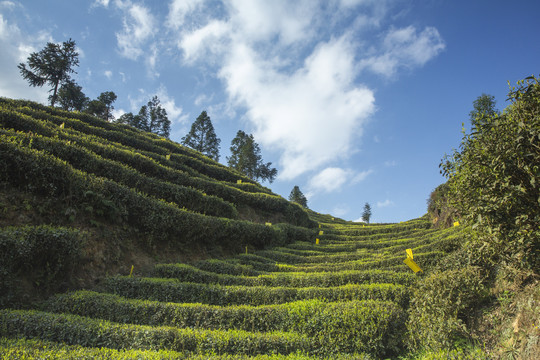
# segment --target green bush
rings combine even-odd
[[[246,286],[227,286],[212,284],[206,284],[182,282],[174,279],[114,277],[106,279],[102,285],[105,291],[129,298],[171,302],[200,303],[215,305],[233,305],[246,304],[255,306],[260,305],[278,304],[305,299],[323,299],[327,301],[370,300],[393,301],[403,306],[408,303],[409,289],[403,285],[385,284],[351,284],[335,287],[308,287],[302,288],[282,287]]]
[[[43,288],[47,289],[51,288],[55,289],[64,281],[69,281],[69,275],[74,265],[78,263],[82,256],[82,249],[84,236],[79,230],[60,227],[43,226],[36,226],[7,227],[0,230],[0,307],[6,306],[16,300],[19,294],[17,294],[18,288],[14,284],[20,276],[26,276]]]
[[[304,336],[296,334],[279,332],[269,333],[254,333],[238,330],[223,331],[219,330],[207,330],[181,329],[170,327],[154,327],[139,325],[122,324],[72,315],[56,314],[32,311],[0,310],[0,336],[20,336],[89,347],[103,347],[115,349],[148,349],[159,350],[188,351],[200,354],[239,354],[252,355],[272,353],[281,354],[293,353],[297,351],[312,352],[312,341]]]
[[[476,234],[470,238],[474,259],[487,266],[492,266],[503,261],[517,268],[528,269],[537,272],[540,267],[540,158],[540,78],[528,77],[510,90],[508,97],[512,102],[503,113],[486,116],[481,120],[483,124],[470,134],[465,134],[460,145],[461,152],[456,151],[441,163],[444,174],[448,177],[449,195],[452,204],[463,218],[463,222],[472,226]]]
[[[221,355],[213,354],[197,355],[186,351],[180,352],[164,350],[120,350],[105,348],[95,348],[83,347],[79,345],[67,345],[48,341],[21,339],[0,338],[0,351],[3,360],[21,360],[38,359],[61,360],[139,360],[143,359],[152,360],[206,360],[210,359],[215,360],[312,360],[312,356],[298,352],[293,354],[285,355],[274,354],[249,356],[251,355],[237,355],[225,354]],[[317,357],[321,360],[368,360],[372,359],[368,354],[334,354],[328,357]]]
[[[414,274],[410,274],[396,273],[392,271],[378,270],[352,270],[337,272],[307,273],[278,273],[251,277],[245,276],[238,276],[214,273],[201,270],[186,264],[157,264],[154,270],[154,277],[171,278],[175,278],[183,282],[213,283],[223,285],[266,286],[279,287],[277,286],[300,287],[316,286],[323,287],[339,286],[349,284],[378,283],[411,284],[415,278]]]
[[[113,295],[88,292],[79,292],[71,294],[60,295],[50,301],[46,310],[59,313],[64,312],[117,322],[161,326],[172,326],[180,328],[233,329],[260,332],[282,331],[303,333],[324,349],[320,353],[332,353],[365,351],[375,355],[389,354],[400,349],[405,329],[405,313],[400,307],[391,302],[369,301],[357,301],[326,303],[319,300],[306,300],[277,305],[253,307],[249,306],[232,306],[222,307],[199,304],[184,304],[166,303],[151,301],[129,300]]]
[[[471,266],[460,269],[433,273],[421,281],[414,287],[409,312],[408,329],[411,349],[425,349],[438,350],[451,348],[461,339],[469,339],[470,334],[466,321],[469,315],[488,295],[480,268]]]

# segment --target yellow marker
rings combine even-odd
[[[247,245],[245,249],[247,251],[244,253],[248,254],[248,247]]]
[[[238,179],[240,180],[237,180],[237,184],[242,184],[242,180]]]
[[[132,265],[131,270],[129,276],[130,277],[132,277],[133,272],[134,268],[134,265]]]
[[[323,235],[324,231],[320,230],[322,231],[319,231],[319,235]]]
[[[272,223],[270,222],[266,222],[265,225],[268,226],[272,226]]]
[[[319,228],[321,228],[321,224],[319,224]]]
[[[62,123],[59,127],[62,129],[64,129],[65,123]]]
[[[453,226],[455,227],[460,225],[459,222],[460,221],[455,221],[457,222],[454,222]]]
[[[408,265],[411,269],[412,270],[416,273],[419,272],[417,271],[423,272],[419,267],[411,258],[407,257],[404,261],[404,263]]]
[[[316,238],[316,245],[319,245],[319,240],[320,242],[319,238]]]
[[[411,259],[413,259],[413,256],[412,249],[406,249],[407,256]]]

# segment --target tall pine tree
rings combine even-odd
[[[295,202],[304,207],[307,208],[307,199],[303,193],[301,191],[298,186],[295,185],[292,190],[289,196],[289,200]]]
[[[244,131],[239,130],[236,136],[232,141],[230,149],[231,153],[231,157],[227,157],[228,165],[233,168],[244,174],[253,180],[268,180],[271,184],[277,175],[277,169],[271,167],[272,162],[265,163],[263,162],[259,145],[255,142],[252,134],[247,135]]]
[[[192,124],[190,132],[182,138],[182,144],[200,152],[205,155],[216,161],[219,161],[220,139],[216,136],[212,122],[206,111],[202,111],[193,124]]]
[[[372,213],[370,204],[366,202],[364,206],[364,210],[362,216],[362,220],[367,223],[369,224]]]

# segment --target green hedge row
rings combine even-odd
[[[308,287],[304,288],[282,287],[247,286],[225,286],[221,285],[181,282],[175,279],[116,277],[112,277],[105,280],[102,284],[104,291],[116,294],[128,298],[152,300],[169,302],[202,303],[214,305],[237,305],[241,304],[260,305],[277,304],[307,299],[322,299],[326,301],[371,300],[393,301],[404,306],[408,300],[409,289],[403,285],[387,284],[352,284],[336,287]]]
[[[216,259],[200,260],[193,263],[191,265],[203,271],[222,274],[245,276],[257,276],[266,272],[255,271],[252,266],[240,264],[239,261],[233,258],[225,260]]]
[[[220,355],[214,354],[198,355],[188,352],[180,352],[164,350],[120,350],[105,348],[97,348],[83,347],[79,345],[70,345],[34,339],[22,339],[0,338],[0,352],[3,360],[24,360],[37,359],[60,360],[137,360],[145,359],[150,360],[206,360],[210,359],[215,360],[311,360],[314,358],[308,354],[297,353],[285,355],[274,354],[272,355],[236,355],[226,354]],[[316,357],[320,360],[372,360],[372,357],[366,354],[333,354],[328,357]]]
[[[47,311],[59,313],[68,313],[116,322],[160,326],[173,326],[178,328],[235,329],[257,332],[269,332],[273,331],[296,332],[307,336],[325,347],[341,349],[337,352],[352,352],[365,351],[375,355],[381,355],[390,350],[400,348],[405,326],[405,311],[392,302],[368,301],[358,301],[327,303],[317,300],[306,300],[278,305],[253,307],[249,306],[234,306],[222,307],[199,304],[180,304],[152,301],[130,300],[113,295],[85,291],[57,296],[48,302]]]
[[[136,148],[158,153],[167,154],[171,153],[178,157],[182,157],[182,161],[192,168],[203,174],[221,181],[236,182],[237,179],[241,179],[245,182],[260,188],[259,191],[266,191],[262,187],[243,175],[239,174],[224,166],[217,163],[201,154],[200,153],[169,140],[150,133],[139,131],[128,126],[111,123],[84,113],[70,112],[52,108],[30,102],[18,105],[16,101],[12,103],[11,109],[31,116],[35,118],[50,121],[57,121],[59,126],[62,121],[68,126],[86,133],[93,133],[101,137],[117,142],[123,143]]]
[[[103,347],[115,349],[142,349],[184,351],[189,351],[201,354],[239,354],[252,355],[273,353],[286,354],[302,351],[313,353],[316,349],[314,341],[298,334],[278,332],[270,333],[254,333],[238,330],[221,331],[217,330],[210,330],[180,329],[172,327],[153,327],[140,325],[122,324],[72,315],[47,313],[43,312],[32,311],[0,310],[0,336],[20,336],[89,347]]]
[[[21,287],[16,283],[23,277],[46,291],[55,291],[65,282],[69,282],[69,276],[74,265],[78,263],[82,256],[82,249],[85,235],[78,230],[60,227],[42,226],[5,227],[0,229],[0,307],[16,305],[20,302],[21,292]]]
[[[62,129],[57,126],[44,126],[52,123],[48,121],[41,121],[20,113],[0,109],[0,123],[7,128],[40,134],[48,137],[57,136],[64,140],[74,142],[103,157],[115,161],[119,161],[148,176],[164,181],[172,182],[181,185],[196,188],[208,194],[217,196],[236,205],[246,205],[257,209],[280,213],[291,223],[300,226],[313,226],[312,222],[301,207],[278,196],[265,193],[248,193],[235,187],[240,185],[231,185],[202,177],[196,177],[188,166],[182,166],[182,170],[173,169],[180,162],[165,159],[167,154],[162,154],[142,151],[137,148],[122,147],[117,144],[105,144],[107,140],[94,134],[82,133],[66,127]],[[65,124],[69,119],[54,119],[55,123]],[[49,116],[44,112],[43,117]],[[161,159],[157,163],[156,159]]]
[[[21,145],[44,151],[68,163],[75,168],[84,172],[107,178],[120,184],[130,187],[154,197],[176,204],[181,208],[185,207],[190,210],[212,216],[217,216],[231,218],[238,218],[238,213],[233,205],[215,196],[208,196],[195,189],[147,177],[142,173],[138,172],[119,162],[103,158],[96,154],[71,142],[25,133],[17,133],[0,129],[0,141],[8,141],[15,142]]]
[[[307,273],[278,273],[248,277],[214,273],[201,270],[193,266],[185,264],[159,264],[154,267],[154,277],[171,278],[175,278],[183,282],[210,283],[226,285],[261,286],[280,287],[278,286],[297,287],[307,287],[311,286],[328,287],[350,284],[379,283],[391,283],[409,285],[414,281],[415,277],[411,274],[398,274],[390,271],[380,270],[353,270],[337,272]]]
[[[173,244],[209,247],[219,246],[233,250],[249,245],[260,248],[271,245],[282,245],[292,241],[299,237],[306,239],[312,235],[311,231],[286,224],[279,224],[271,227],[248,222],[205,216],[180,209],[163,201],[150,198],[145,195],[111,181],[75,170],[68,164],[42,152],[12,143],[0,142],[0,170],[0,179],[36,194],[40,194],[57,200],[66,204],[119,222],[123,221],[145,233],[154,241],[161,241]]]
[[[254,270],[262,272],[330,272],[352,270],[384,269],[388,270],[391,269],[395,272],[396,268],[409,269],[402,261],[406,258],[405,251],[402,255],[393,255],[375,254],[370,258],[362,260],[349,261],[340,263],[314,264],[301,264],[284,266],[274,263],[264,263],[251,260],[243,256],[237,256],[240,264],[251,266]],[[434,251],[426,253],[418,253],[413,251],[415,262],[424,270],[436,264],[446,254],[441,251]]]

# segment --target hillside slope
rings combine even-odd
[[[21,295],[53,291],[74,285],[73,281],[87,285],[104,274],[125,271],[133,264],[139,268],[151,266],[158,258],[176,259],[236,253],[247,246],[258,249],[272,245],[284,245],[299,237],[307,240],[314,232],[307,229],[314,226],[304,210],[237,172],[177,143],[128,126],[109,123],[83,113],[68,112],[27,101],[1,98],[0,103],[0,245],[2,252],[2,269],[7,275],[0,284],[0,303],[17,303]]]
[[[91,357],[96,358],[213,359],[296,359],[319,358],[346,359],[375,359],[395,356],[403,351],[410,291],[418,278],[403,262],[406,248],[413,249],[415,261],[426,270],[454,245],[459,234],[458,229],[432,230],[427,218],[397,224],[368,226],[342,222],[320,222],[319,244],[315,244],[315,239],[296,241],[285,246],[245,253],[222,260],[202,260],[186,263],[164,263],[156,265],[151,274],[107,277],[95,291],[80,291],[61,294],[51,298],[38,310],[0,310],[1,336],[0,346],[9,359],[16,355],[45,356],[61,353],[61,358]]]

